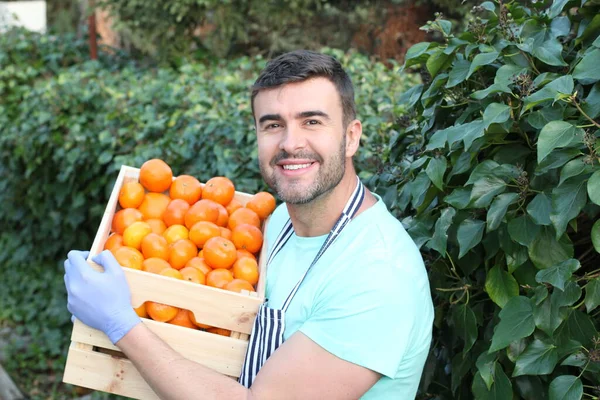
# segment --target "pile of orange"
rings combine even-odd
[[[274,211],[276,204],[274,197],[265,191],[254,195],[244,204],[237,200],[234,183],[226,177],[213,177],[203,184],[193,176],[181,175],[174,177],[170,165],[159,159],[152,159],[144,163],[140,169],[139,180],[124,183],[119,194],[119,206],[112,220],[111,233],[103,248],[111,251],[121,266],[235,292],[255,291],[259,276],[257,256],[263,245],[262,225],[265,219]],[[197,323],[190,311],[167,305],[148,301],[135,310],[142,317],[196,329],[200,328],[217,334],[230,335],[229,331]]]

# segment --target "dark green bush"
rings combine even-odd
[[[467,32],[454,33],[450,22],[440,17],[423,28],[444,35],[444,43],[418,43],[408,51],[404,69],[424,68],[424,82],[404,93],[402,101],[410,111],[398,120],[398,130],[385,153],[387,158],[382,173],[370,181],[383,193],[426,257],[436,306],[435,337],[422,384],[423,393],[439,399],[563,399],[598,398],[600,383],[600,308],[600,129],[600,2],[557,0],[532,2],[484,2],[475,8]]]
[[[0,74],[9,69],[15,73],[0,75],[7,95],[0,96],[0,205],[0,305],[0,325],[11,325],[24,339],[12,344],[5,365],[35,399],[35,385],[42,387],[41,394],[51,394],[50,387],[60,382],[71,327],[65,301],[62,263],[69,249],[90,247],[121,164],[140,166],[147,158],[160,157],[169,163],[176,174],[190,173],[204,181],[215,175],[229,176],[240,190],[252,192],[265,188],[258,169],[248,90],[265,62],[262,58],[242,58],[210,64],[185,64],[177,70],[139,68],[123,59],[84,62],[85,52],[65,51],[66,59],[56,58],[57,68],[50,68],[46,61],[57,49],[47,45],[47,36],[24,35],[20,42],[0,41]],[[414,82],[361,55],[325,49],[341,59],[356,81],[360,115],[365,122],[364,145],[357,159],[358,170],[369,170],[378,165],[379,151],[389,140],[388,134],[395,116],[404,112],[403,106],[397,106],[395,96]],[[55,373],[48,383],[37,378],[40,373]],[[69,50],[78,46],[63,39],[58,41]],[[22,79],[16,75],[24,69],[32,72]]]

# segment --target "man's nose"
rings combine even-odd
[[[286,127],[279,146],[281,150],[283,150],[289,154],[293,154],[297,152],[297,151],[306,147],[306,137],[300,126],[293,124],[288,124]]]

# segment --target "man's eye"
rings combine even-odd
[[[308,120],[306,123],[309,125],[316,125],[320,123],[318,120]]]
[[[280,124],[274,123],[272,124],[270,124],[265,128],[270,129],[275,129],[280,127]]]

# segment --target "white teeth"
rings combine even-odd
[[[304,168],[308,168],[311,164],[309,163],[307,164],[303,164],[289,165],[285,165],[284,164],[283,169],[288,170],[296,170]]]

